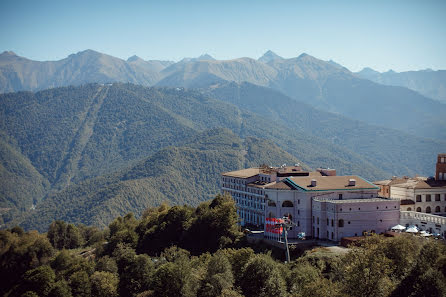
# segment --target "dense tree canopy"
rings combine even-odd
[[[312,248],[286,264],[267,253],[256,252],[240,236],[234,204],[230,197],[219,195],[211,201],[205,202],[197,207],[160,205],[160,207],[147,209],[141,219],[137,219],[131,214],[117,218],[103,231],[83,226],[72,226],[62,221],[52,222],[49,233],[25,232],[20,228],[0,231],[0,275],[2,282],[0,294],[10,296],[107,296],[193,296],[206,297],[214,296],[227,297],[254,296],[327,297],[369,296],[378,297],[419,296],[446,296],[446,246],[440,241],[403,235],[395,238],[386,238],[376,235],[365,239],[345,253],[334,253],[325,248]],[[78,244],[70,245],[72,234],[76,234]],[[92,238],[101,239],[95,242]]]

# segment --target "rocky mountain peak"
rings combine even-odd
[[[258,59],[258,61],[262,62],[267,63],[273,60],[279,59],[283,59],[283,58],[272,51],[271,50],[267,50],[269,51],[265,52],[263,56]]]

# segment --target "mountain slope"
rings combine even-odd
[[[446,126],[446,105],[430,99],[406,88],[381,85],[368,80],[359,78],[347,69],[332,62],[328,62],[317,59],[307,54],[303,54],[298,57],[289,59],[271,58],[265,58],[266,63],[246,58],[224,61],[201,61],[174,64],[162,71],[165,76],[157,85],[164,86],[202,87],[207,83],[211,84],[224,81],[247,82],[276,89],[296,100],[310,104],[322,110],[341,114],[350,118],[362,121],[379,126],[397,129],[413,135],[438,139],[446,139],[446,131],[440,127]]]
[[[417,71],[395,72],[391,70],[381,73],[369,68],[365,68],[359,72],[355,73],[357,75],[361,78],[367,79],[380,84],[405,87],[421,94],[429,98],[436,99],[446,104],[446,70],[440,70],[434,71],[429,69]]]
[[[280,164],[280,162],[295,163],[301,162],[269,141],[252,138],[241,139],[227,129],[218,129],[206,131],[191,138],[183,146],[166,148],[131,167],[114,174],[98,177],[67,188],[61,192],[50,196],[44,201],[20,223],[27,229],[34,229],[45,230],[51,221],[59,218],[69,222],[101,226],[106,226],[114,217],[131,212],[140,215],[147,207],[159,205],[163,200],[175,205],[187,204],[196,205],[200,202],[211,198],[220,192],[219,188],[220,172],[239,169],[251,166],[257,166],[263,163],[272,164]],[[66,205],[62,209],[59,205]]]
[[[117,58],[91,50],[87,50],[69,56],[64,59],[56,61],[47,61],[43,62],[30,60],[16,55],[12,52],[5,52],[0,55],[0,92],[8,92],[24,90],[39,90],[54,87],[92,83],[127,82],[135,83],[145,85],[152,85],[161,78],[159,72],[171,63],[167,62],[157,61],[143,61],[132,59],[127,62],[121,59]]]
[[[16,149],[1,139],[0,140],[0,209],[6,211],[11,208],[23,211],[29,210],[35,204],[39,202],[46,192],[49,187],[49,182],[32,166],[31,162]]]
[[[392,171],[381,171],[379,162],[368,161],[356,152],[317,136],[285,126],[248,111],[244,111],[233,105],[212,98],[197,91],[180,89],[147,88],[128,84],[117,84],[109,85],[92,84],[76,87],[56,88],[35,93],[25,92],[0,94],[0,139],[23,156],[49,186],[40,187],[38,198],[33,196],[33,201],[39,201],[48,195],[52,195],[65,188],[81,181],[125,168],[168,146],[176,146],[182,144],[187,139],[206,129],[223,127],[229,129],[241,138],[254,137],[270,140],[292,155],[297,157],[311,167],[329,166],[337,169],[339,173],[358,174],[370,179],[380,179],[392,175]],[[9,197],[13,201],[10,205],[30,205],[23,199],[31,190],[27,188],[17,188],[17,193]],[[5,151],[2,166],[6,167],[11,154]],[[16,178],[26,178],[26,174],[17,174]],[[9,212],[3,216],[5,220],[11,217]]]
[[[433,169],[435,165],[435,155],[446,147],[446,141],[435,141],[405,134],[395,130],[368,125],[362,122],[353,120],[337,115],[316,109],[305,103],[296,101],[274,90],[247,83],[238,84],[234,83],[216,84],[202,91],[206,94],[237,106],[243,110],[247,110],[253,112],[297,131],[310,131],[312,135],[326,140],[330,143],[340,145],[350,150],[358,153],[366,160],[373,164],[378,162],[380,168],[395,175],[409,175],[422,174],[428,176],[433,175]]]

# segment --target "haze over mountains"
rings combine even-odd
[[[138,214],[146,207],[156,205],[166,200],[174,204],[197,204],[218,192],[218,177],[221,172],[265,163],[276,167],[284,162],[301,163],[310,168],[325,166],[336,168],[340,174],[357,174],[371,180],[397,175],[432,175],[436,154],[446,149],[446,105],[403,87],[387,86],[362,78],[333,61],[323,61],[306,54],[290,59],[285,59],[270,51],[257,60],[249,58],[220,61],[206,54],[196,58],[186,58],[176,63],[169,61],[145,61],[135,55],[126,60],[87,50],[58,61],[42,62],[32,61],[7,51],[0,55],[0,91],[5,92],[24,90],[43,91],[0,94],[0,211],[2,222],[8,225],[18,223],[27,228],[45,229],[49,221],[62,218],[72,222],[84,222],[104,226],[113,217],[132,211]]]
[[[436,71],[429,69],[417,71],[397,72],[391,70],[381,73],[370,68],[365,68],[357,73],[356,74],[360,77],[382,84],[386,85],[406,87],[407,88],[415,91],[427,97],[441,101],[446,104],[446,70],[438,70]]]

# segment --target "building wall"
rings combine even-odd
[[[436,177],[435,175],[436,180],[446,180],[446,154],[439,154],[437,158],[436,169]]]
[[[265,220],[264,214],[265,212],[265,206],[264,189],[257,187],[248,186],[248,184],[255,182],[259,176],[255,176],[247,178],[241,178],[222,176],[221,185],[222,192],[226,192],[230,194],[236,202],[237,208],[237,213],[239,216],[242,225],[250,224],[262,226]]]
[[[391,193],[390,192],[391,189],[390,186],[386,185],[378,185],[378,186],[380,189],[378,193],[379,196],[383,197],[390,198]]]
[[[381,199],[378,201],[367,201],[368,199],[363,201],[353,202],[346,200],[346,202],[325,200],[314,200],[313,203],[313,236],[317,238],[338,241],[343,237],[360,236],[365,231],[369,232],[382,233],[399,223],[399,200],[387,200]]]
[[[382,232],[388,229],[390,223],[393,226],[399,223],[399,200],[388,200],[392,203],[383,206],[381,211],[376,212],[376,204],[364,203],[357,204],[348,202],[349,199],[366,199],[377,197],[378,190],[339,191],[323,192],[307,192],[295,190],[287,190],[265,189],[267,202],[265,208],[265,213],[266,217],[270,217],[281,218],[285,216],[291,215],[294,226],[287,235],[291,238],[296,238],[299,232],[304,232],[308,236],[338,241],[342,236],[354,236],[355,233],[361,234],[365,230],[374,230],[377,232]],[[314,198],[335,199],[339,199],[341,194],[343,200],[346,200],[345,204],[350,207],[343,209],[343,203],[338,203],[334,206],[330,204],[322,204],[314,203]],[[341,231],[338,230],[336,222],[341,218],[350,220],[350,226],[345,225]],[[363,209],[351,212],[346,211],[353,206]],[[285,201],[290,201],[294,207],[283,207]],[[377,222],[370,223],[366,220],[370,217],[376,218]],[[375,207],[375,209],[368,210],[367,207],[371,208]],[[337,210],[332,208],[337,206]],[[390,211],[390,205],[393,209]],[[331,222],[333,219],[333,227]],[[327,230],[329,235],[327,238]]]
[[[420,212],[427,213],[428,207],[430,207],[430,213],[437,214],[446,214],[446,187],[441,188],[423,189],[405,188],[396,186],[392,186],[392,198],[401,199],[409,199],[414,201],[416,203],[413,205],[400,205],[401,211],[416,211]],[[436,212],[439,208],[440,212]],[[429,200],[429,196],[430,194],[430,202]]]

